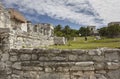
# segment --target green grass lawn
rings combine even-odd
[[[94,41],[95,37],[88,37],[88,40],[86,41],[85,42],[84,37],[78,37],[77,36],[76,41],[70,41],[65,45],[59,45],[55,46],[54,44],[54,46],[50,46],[49,48],[53,48],[64,49],[93,49],[106,47],[111,48],[120,48],[120,38],[103,38],[100,40],[95,40]]]

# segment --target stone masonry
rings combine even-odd
[[[1,39],[0,54],[0,79],[120,79],[120,49],[109,49],[105,48],[89,50],[77,50],[79,49],[69,50],[47,49],[9,49],[9,45],[8,36],[3,33],[4,35],[1,34],[0,39]]]

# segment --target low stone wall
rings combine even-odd
[[[57,45],[65,45],[66,44],[66,40],[65,37],[54,37],[54,44]]]
[[[0,79],[10,79],[11,71],[12,71],[11,68],[11,61],[9,59],[10,55],[9,57],[9,48],[10,50],[9,42],[8,38],[9,38],[8,34],[8,30],[3,30],[5,31],[1,30],[3,31],[0,30]]]
[[[11,66],[11,70],[7,72],[9,72],[10,78],[6,78],[9,79],[119,79],[120,77],[120,50],[118,49],[103,49],[85,50],[66,50],[48,49],[12,49],[7,53],[8,58],[7,58],[10,63],[6,63]],[[6,61],[6,58],[5,59]]]
[[[0,75],[0,79],[120,79],[120,49],[109,49],[103,48],[99,49],[87,50],[69,50],[47,49],[10,49],[9,33],[5,32],[1,32],[3,33],[0,33]]]

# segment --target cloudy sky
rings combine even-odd
[[[69,25],[73,28],[79,28],[81,26],[96,25],[94,26],[101,27],[107,25],[107,23],[111,22],[112,21],[120,21],[120,0],[0,0],[7,8],[13,8],[17,9],[24,14],[26,18],[34,23],[51,23],[55,25],[60,24],[64,25],[62,26]]]

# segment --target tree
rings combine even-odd
[[[70,33],[71,37],[78,37],[79,35],[79,31],[75,29],[71,29],[71,33],[70,31],[71,35]]]
[[[55,36],[63,36],[62,30],[62,26],[61,25],[57,25],[54,29],[54,32]]]
[[[81,27],[80,26],[79,32],[81,35],[82,36],[89,36],[90,34],[90,32],[89,28]]]
[[[107,27],[103,27],[99,29],[99,34],[102,36],[108,36],[108,28]]]
[[[75,29],[71,29],[69,25],[66,25],[63,29],[61,25],[57,25],[54,29],[54,32],[55,36],[61,37],[65,37],[69,40],[73,38],[73,37],[77,37],[79,35],[79,31]]]
[[[120,26],[117,24],[113,25],[107,27],[104,27],[99,29],[99,32],[101,36],[112,37],[116,37],[120,36]]]
[[[117,24],[109,26],[108,25],[107,31],[108,29],[108,36],[111,37],[115,37],[120,36],[120,26]]]
[[[67,25],[66,25],[63,30],[64,37],[65,37],[69,40],[71,36],[71,28]]]

